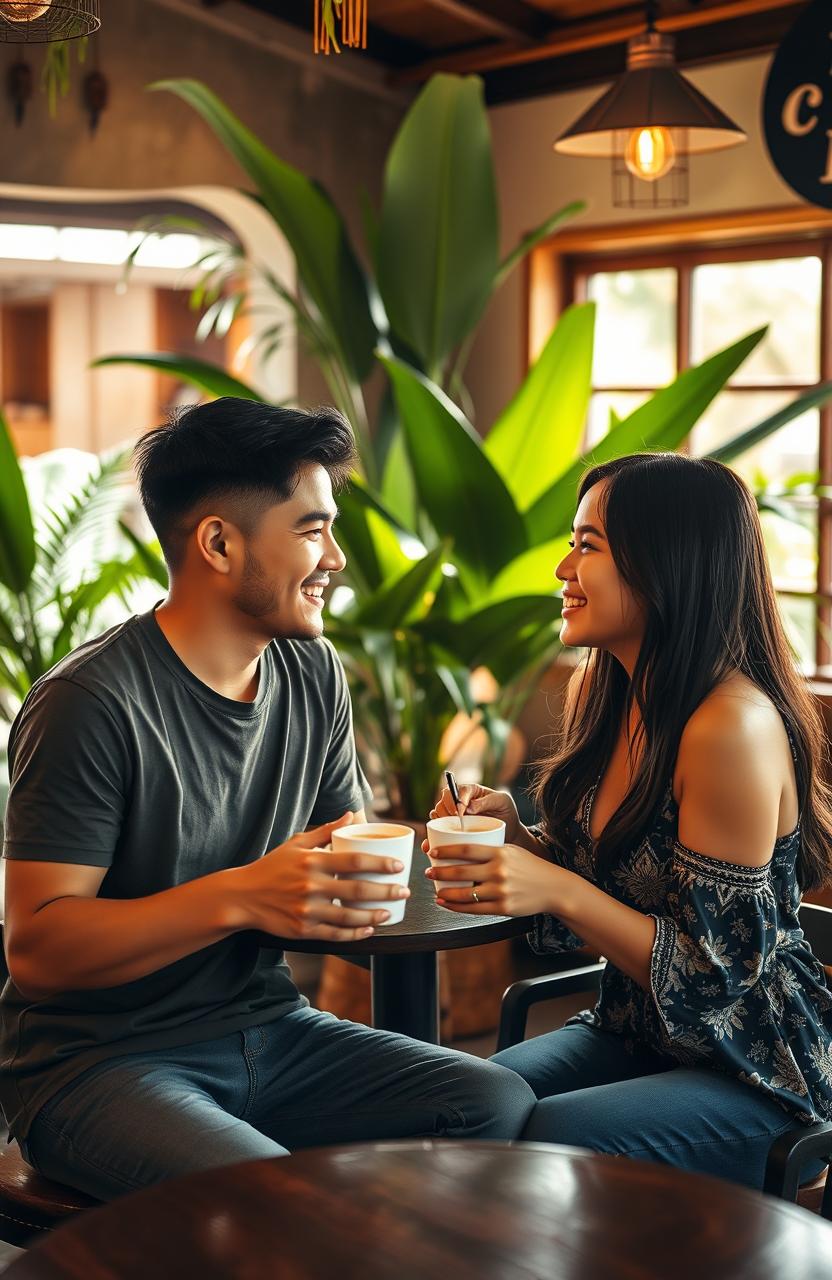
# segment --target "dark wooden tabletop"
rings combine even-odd
[[[411,896],[407,903],[404,921],[399,924],[377,927],[375,934],[368,939],[351,943],[296,939],[280,939],[260,932],[257,936],[263,945],[299,952],[376,955],[456,949],[508,938],[529,930],[533,920],[529,917],[512,917],[459,914],[436,905],[433,882],[425,878],[424,873],[430,862],[417,844],[414,853],[410,881]]]
[[[309,1150],[284,1158],[215,1169],[165,1183],[80,1215],[10,1266],[7,1280],[220,1280],[268,1277],[273,1280],[560,1280],[830,1280],[832,1273],[832,1225],[806,1211],[719,1180],[680,1172],[661,1165],[544,1145],[423,1141]]]

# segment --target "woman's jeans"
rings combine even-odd
[[[520,1137],[526,1140],[566,1144],[602,1152],[664,1163],[689,1171],[714,1175],[754,1188],[761,1188],[769,1149],[776,1137],[800,1124],[757,1089],[714,1070],[681,1068],[671,1059],[638,1044],[628,1053],[624,1038],[586,1025],[574,1024],[524,1042],[495,1055],[491,1060],[516,1072],[532,1086],[538,1101]],[[821,1171],[822,1163],[806,1168],[803,1180],[811,1180]]]
[[[175,1175],[252,1159],[280,1156],[303,1147],[416,1137],[511,1139],[518,1136],[535,1102],[529,1086],[505,1069],[471,1056],[344,1021],[306,1007],[267,1024],[235,1032],[217,1040],[112,1059],[92,1067],[57,1094],[37,1114],[22,1149],[38,1172],[105,1200]]]

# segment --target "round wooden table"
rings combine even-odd
[[[423,875],[430,861],[416,844],[409,884],[411,892],[403,923],[378,927],[373,937],[352,943],[277,938],[267,934],[257,934],[263,946],[298,952],[341,955],[348,959],[369,957],[372,976],[372,1019],[374,1027],[398,1032],[429,1043],[439,1043],[439,1013],[437,952],[478,945],[508,938],[529,931],[533,918],[458,914],[436,905],[434,884]]]
[[[163,1280],[267,1277],[271,1280],[430,1280],[440,1276],[460,1280],[653,1280],[827,1280],[832,1273],[832,1225],[806,1211],[722,1181],[633,1160],[544,1145],[424,1141],[308,1150],[283,1159],[251,1162],[175,1179],[82,1215],[42,1242],[7,1270],[8,1280]]]

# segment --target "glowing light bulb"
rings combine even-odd
[[[627,169],[637,178],[648,181],[655,181],[669,172],[675,162],[676,154],[669,129],[661,126],[633,129],[627,142],[624,158]]]
[[[44,15],[51,6],[52,0],[0,0],[0,17],[16,23],[23,23],[36,20]]]

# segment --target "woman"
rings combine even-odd
[[[741,480],[722,464],[670,454],[642,454],[592,468],[581,484],[571,551],[555,570],[564,584],[562,642],[589,650],[570,684],[562,746],[544,766],[535,792],[542,823],[526,830],[509,796],[480,787],[462,788],[467,810],[506,819],[508,844],[498,849],[443,847],[440,856],[473,858],[476,865],[431,868],[443,906],[464,913],[536,915],[532,945],[543,954],[586,945],[608,959],[598,1004],[558,1029],[495,1056],[529,1082],[539,1100],[522,1137],[655,1160],[760,1187],[770,1143],[796,1123],[832,1118],[832,1000],[822,968],[803,938],[796,914],[803,892],[828,880],[832,855],[830,792],[820,775],[824,736],[819,716],[793,663],[779,617],[754,500]],[[445,791],[433,815],[456,812]],[[475,888],[454,888],[454,880],[473,878]]]

